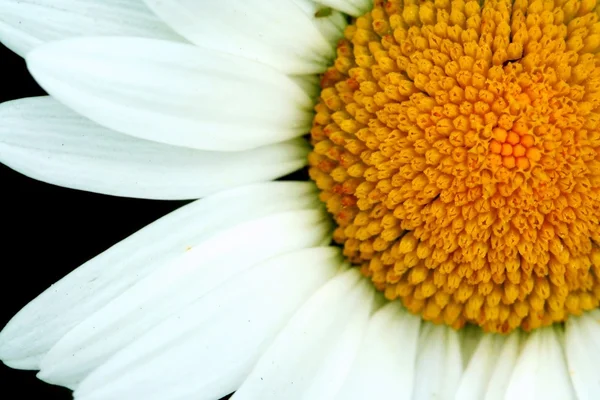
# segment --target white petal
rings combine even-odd
[[[289,77],[309,96],[316,101],[320,93],[319,79],[319,75],[293,75]]]
[[[174,0],[167,2],[159,0],[145,0],[149,7],[175,30],[192,42],[202,47],[240,56],[269,65],[286,73],[295,74],[319,73],[325,70],[334,56],[334,40],[326,40],[332,37],[329,26],[324,28],[324,34],[317,24],[318,18],[305,12],[291,0],[266,1],[262,0],[246,0],[233,3],[221,1]],[[337,31],[336,39],[341,37],[342,31]]]
[[[566,362],[563,352],[559,328],[550,327],[533,330],[529,335],[511,376],[505,396],[505,400],[510,400],[520,398],[535,400],[567,400],[576,398],[571,384]]]
[[[111,301],[153,271],[177,258],[191,248],[221,231],[244,222],[277,212],[301,209],[318,204],[315,187],[308,183],[286,182],[272,182],[244,187],[222,192],[190,204],[151,224],[83,265],[52,286],[21,310],[0,333],[0,357],[7,365],[37,370],[39,361],[59,339],[82,320]]]
[[[419,348],[416,365],[416,374],[414,388],[413,400],[440,399],[454,399],[463,370],[460,342],[458,333],[450,327],[442,325],[434,325],[429,323],[422,326],[419,341]]]
[[[347,25],[347,21],[346,17],[342,12],[330,9],[318,4],[312,0],[291,0],[299,6],[308,17],[310,17],[313,22],[330,43],[337,43],[343,36],[344,29]]]
[[[504,336],[496,334],[484,334],[469,362],[461,378],[459,386],[456,395],[456,400],[482,400],[487,389],[487,386],[494,371],[494,368],[498,362],[505,340]]]
[[[269,67],[246,59],[186,44],[139,38],[78,38],[47,44],[28,53],[27,60],[30,71],[43,88],[60,101],[81,114],[109,128],[138,137],[168,144],[215,151],[237,151],[285,141],[308,132],[312,119],[312,99],[288,77]]]
[[[94,372],[80,385],[74,396],[79,399],[133,399],[137,398],[162,400],[188,398],[214,400],[232,392],[238,388],[256,361],[292,314],[315,290],[333,276],[341,264],[341,255],[337,249],[330,247],[309,249],[277,257],[251,269],[214,290],[182,311],[177,313],[124,349]]]
[[[482,338],[483,334],[482,330],[478,326],[470,325],[466,325],[460,329],[459,333],[461,345],[461,350],[463,365],[468,365],[479,344],[479,343]]]
[[[412,398],[419,331],[421,323],[419,317],[410,314],[402,308],[399,302],[391,302],[375,313],[370,321],[366,335],[350,372],[336,400],[355,400],[392,398],[398,400],[408,400]]]
[[[513,331],[506,339],[495,362],[495,367],[487,385],[484,400],[504,400],[506,391],[513,370],[516,364],[521,350],[522,340],[525,335],[518,331]]]
[[[367,12],[372,9],[373,4],[373,0],[314,0],[315,3],[330,7],[355,17],[359,17]]]
[[[328,400],[334,397],[343,383],[357,351],[364,333],[373,301],[373,288],[361,277],[355,268],[335,278],[316,293],[292,318],[259,361],[246,380],[232,398],[234,400],[274,400],[319,399]]]
[[[32,49],[41,44],[51,41],[80,36],[93,36],[116,35],[154,38],[178,41],[184,40],[161,21],[140,1],[106,0],[1,0],[0,5],[0,41],[7,47],[23,57]]]
[[[319,245],[329,233],[329,225],[323,210],[296,210],[276,214],[241,224],[208,239],[176,259],[153,272],[68,332],[48,353],[41,363],[41,371],[38,377],[50,383],[73,387],[92,370],[104,362],[113,354],[171,315],[204,295],[222,283],[250,267],[271,257],[291,251]]]
[[[589,311],[585,313],[580,317],[570,317],[566,323],[565,336],[565,348],[571,379],[578,399],[583,400],[589,400],[600,399],[600,374],[597,372],[600,365],[600,310]]]
[[[304,139],[294,139],[290,141],[243,152],[209,152],[166,145],[139,139],[112,131],[78,115],[49,97],[38,97],[2,103],[0,107],[0,160],[5,164],[30,177],[61,186],[119,196],[159,199],[188,199],[202,197],[228,188],[261,181],[267,181],[287,174],[302,167],[306,164],[309,147]]]

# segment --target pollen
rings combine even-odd
[[[333,239],[342,246],[346,257],[390,300],[399,299],[406,308],[427,320],[460,328],[466,323],[479,325],[488,332],[508,332],[517,328],[528,330],[556,323],[600,305],[600,9],[594,0],[434,0],[375,1],[373,10],[349,24],[337,48],[337,60],[323,75],[311,133],[310,175],[320,189],[320,196],[337,223]]]

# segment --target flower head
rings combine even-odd
[[[234,392],[234,400],[367,399],[600,399],[597,368],[600,363],[599,207],[598,110],[598,10],[595,0],[493,1],[246,0],[242,1],[3,0],[0,4],[0,40],[26,58],[31,73],[51,96],[15,101],[0,105],[0,160],[20,172],[52,183],[113,195],[165,199],[198,199],[145,228],[75,270],[21,310],[0,332],[0,360],[14,368],[39,369],[38,378],[73,389],[75,399],[213,400]],[[310,182],[267,182],[309,164]]]

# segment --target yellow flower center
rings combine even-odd
[[[333,238],[343,246],[345,255],[390,299],[400,299],[407,308],[427,320],[459,327],[472,322],[488,331],[507,332],[519,327],[527,330],[565,320],[569,315],[599,307],[600,293],[600,57],[600,23],[596,0],[500,0],[480,2],[475,0],[377,1],[372,11],[352,22],[338,46],[336,63],[322,77],[322,90],[311,132],[314,149],[309,158],[311,177],[321,190],[321,196],[338,225]]]

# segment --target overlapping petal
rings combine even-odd
[[[185,41],[159,19],[140,1],[114,0],[3,0],[0,4],[0,41],[6,46],[23,57],[33,48],[47,42],[73,37],[86,36],[116,35],[154,38],[177,41]]]
[[[419,317],[409,314],[397,301],[386,305],[377,311],[371,318],[358,354],[354,361],[350,372],[336,398],[338,400],[355,400],[387,398],[392,394],[394,399],[403,400],[408,400],[412,399],[415,372],[415,364],[418,351],[417,347],[421,322]]]
[[[262,356],[248,377],[234,395],[233,400],[278,399],[294,400],[299,399],[332,399],[341,387],[356,355],[363,335],[366,329],[373,302],[373,291],[364,280],[360,278],[358,271],[353,269],[335,278],[313,295],[293,317]]]
[[[41,363],[40,379],[72,388],[90,371],[105,361],[118,350],[135,340],[145,332],[182,308],[200,298],[227,280],[243,272],[252,266],[274,256],[301,249],[316,246],[328,241],[329,225],[322,210],[306,209],[278,213],[237,225],[214,235],[169,262],[162,265],[101,308],[88,310],[92,314],[69,332],[51,349]]]
[[[428,323],[423,325],[419,337],[413,396],[413,400],[423,400],[439,398],[452,398],[456,392],[464,369],[461,350],[459,333],[447,326],[441,326]]]
[[[361,16],[365,13],[371,8],[373,4],[373,0],[313,0],[318,4],[325,6],[330,7],[352,16],[357,17]]]
[[[226,2],[201,2],[194,0],[175,0],[167,2],[156,0],[145,0],[148,6],[159,16],[183,36],[198,46],[240,56],[269,65],[289,74],[301,74],[316,73],[324,71],[335,55],[335,43],[340,36],[344,22],[339,13],[321,19],[315,15],[319,8],[314,2],[287,0],[270,1],[258,0],[247,0],[234,3]]]
[[[506,389],[505,399],[524,398],[535,400],[553,400],[572,399],[576,398],[571,381],[564,353],[562,331],[561,327],[549,327],[534,330],[528,336],[516,362]]]
[[[594,310],[579,317],[573,317],[568,320],[566,324],[565,335],[565,353],[567,360],[569,372],[574,389],[579,399],[584,400],[590,400],[600,398],[600,376],[597,369],[600,365],[600,310]]]
[[[294,312],[310,295],[337,272],[342,261],[339,249],[322,247],[303,250],[272,258],[252,268],[212,291],[182,311],[178,312],[122,350],[84,380],[75,393],[75,398],[84,399],[138,398],[163,400],[187,398],[202,399],[217,399],[237,389],[250,371],[253,365]],[[98,345],[102,345],[103,339],[99,338]]]
[[[89,261],[55,284],[21,310],[0,333],[0,357],[7,365],[27,369],[39,369],[39,362],[52,347],[68,332],[95,311],[105,306],[147,276],[186,255],[194,247],[218,235],[223,231],[250,221],[276,213],[296,210],[313,209],[318,206],[314,188],[310,183],[281,182],[259,184],[221,192],[190,204],[158,220]]]
[[[109,130],[75,113],[49,97],[38,97],[7,102],[0,105],[0,161],[25,175],[47,182],[76,189],[121,196],[158,199],[195,199],[232,187],[262,181],[268,181],[292,172],[305,165],[309,146],[302,138],[242,152],[211,152],[166,145],[136,138]]]
[[[69,39],[40,46],[28,54],[27,60],[30,71],[43,88],[59,101],[79,113],[108,128],[140,138],[173,145],[213,151],[240,151],[280,142],[304,135],[310,127],[312,118],[312,102],[310,96],[288,77],[264,64],[212,50],[199,48],[191,45],[143,38],[98,38]]]

